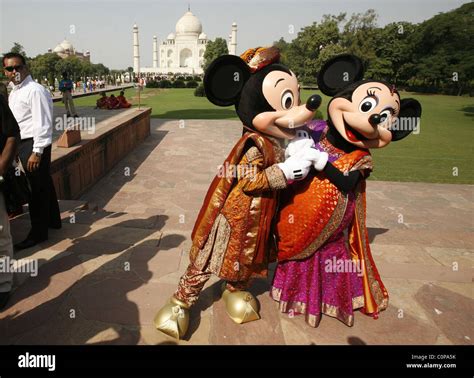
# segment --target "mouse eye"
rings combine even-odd
[[[293,106],[294,100],[293,93],[289,90],[288,90],[284,92],[281,99],[281,104],[284,109],[289,109]]]
[[[380,113],[380,123],[382,123],[386,121],[389,117],[391,114],[390,110],[385,110]]]
[[[385,110],[380,113],[380,124],[378,125],[381,125],[387,121],[387,120],[391,120],[392,112],[390,109],[386,109],[388,110]],[[390,126],[390,122],[386,124],[388,125],[383,125],[385,128],[389,128]]]
[[[377,100],[373,97],[366,97],[360,104],[359,109],[361,112],[366,113],[374,109],[377,104]]]

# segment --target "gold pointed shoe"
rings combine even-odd
[[[238,291],[232,292],[227,289],[225,289],[223,293],[223,298],[226,306],[226,310],[229,317],[236,323],[241,324],[260,319],[258,302],[254,296],[250,293],[246,291]]]
[[[168,303],[159,310],[154,319],[155,328],[160,331],[176,339],[181,339],[187,331],[189,324],[189,306],[172,296]]]

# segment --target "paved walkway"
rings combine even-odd
[[[110,91],[111,92],[121,90],[125,90],[125,89],[133,87],[133,83],[127,83],[129,84],[119,85],[120,86],[112,85],[108,85],[104,88],[98,88],[92,91],[87,90],[84,94],[84,92],[82,88],[77,88],[75,92],[72,94],[73,98],[77,98],[84,97],[92,95],[96,95],[102,92],[106,92]],[[62,94],[60,91],[56,91],[52,93],[53,102],[62,101]]]
[[[63,229],[50,231],[50,240],[33,249],[17,253],[16,258],[36,258],[40,265],[38,277],[16,274],[14,292],[8,307],[0,315],[0,343],[37,344],[156,344],[173,342],[170,338],[156,331],[152,323],[154,314],[173,292],[187,264],[191,230],[205,193],[218,165],[222,162],[241,132],[238,121],[168,121],[153,119],[151,137],[121,162],[80,201],[62,201]],[[291,318],[278,312],[277,304],[268,297],[269,280],[256,281],[252,288],[261,303],[262,320],[238,326],[227,317],[219,295],[218,279],[211,280],[194,308],[188,338],[182,344],[471,344],[474,337],[472,324],[473,302],[473,186],[397,183],[369,181],[368,186],[368,222],[374,256],[390,295],[390,307],[375,320],[357,312],[354,324],[351,328],[332,318],[324,317],[319,328],[313,329],[306,325],[302,317]],[[13,234],[16,241],[24,237],[28,229],[27,216],[13,220]]]
[[[129,109],[98,109],[88,106],[76,106],[76,110],[79,118],[66,117],[67,112],[64,106],[58,107],[53,107],[53,142],[55,142],[63,133],[66,129],[74,125],[81,130],[94,134],[96,130],[101,127],[100,123],[105,120],[111,118],[128,110]]]

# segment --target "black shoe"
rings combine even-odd
[[[68,114],[66,115],[68,118],[71,117],[70,113],[66,113]]]
[[[14,245],[15,252],[16,251],[17,251],[33,247],[34,246],[41,242],[48,240],[48,238],[47,237],[37,238],[29,236],[25,239],[25,240],[21,242]]]
[[[0,310],[1,310],[5,307],[8,302],[10,296],[10,292],[0,292]]]

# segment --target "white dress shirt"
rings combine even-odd
[[[51,95],[42,85],[37,83],[28,75],[20,84],[14,85],[9,97],[9,105],[20,129],[21,139],[33,138],[33,152],[43,153],[43,149],[51,145],[53,128],[52,118],[53,114],[53,104]]]

